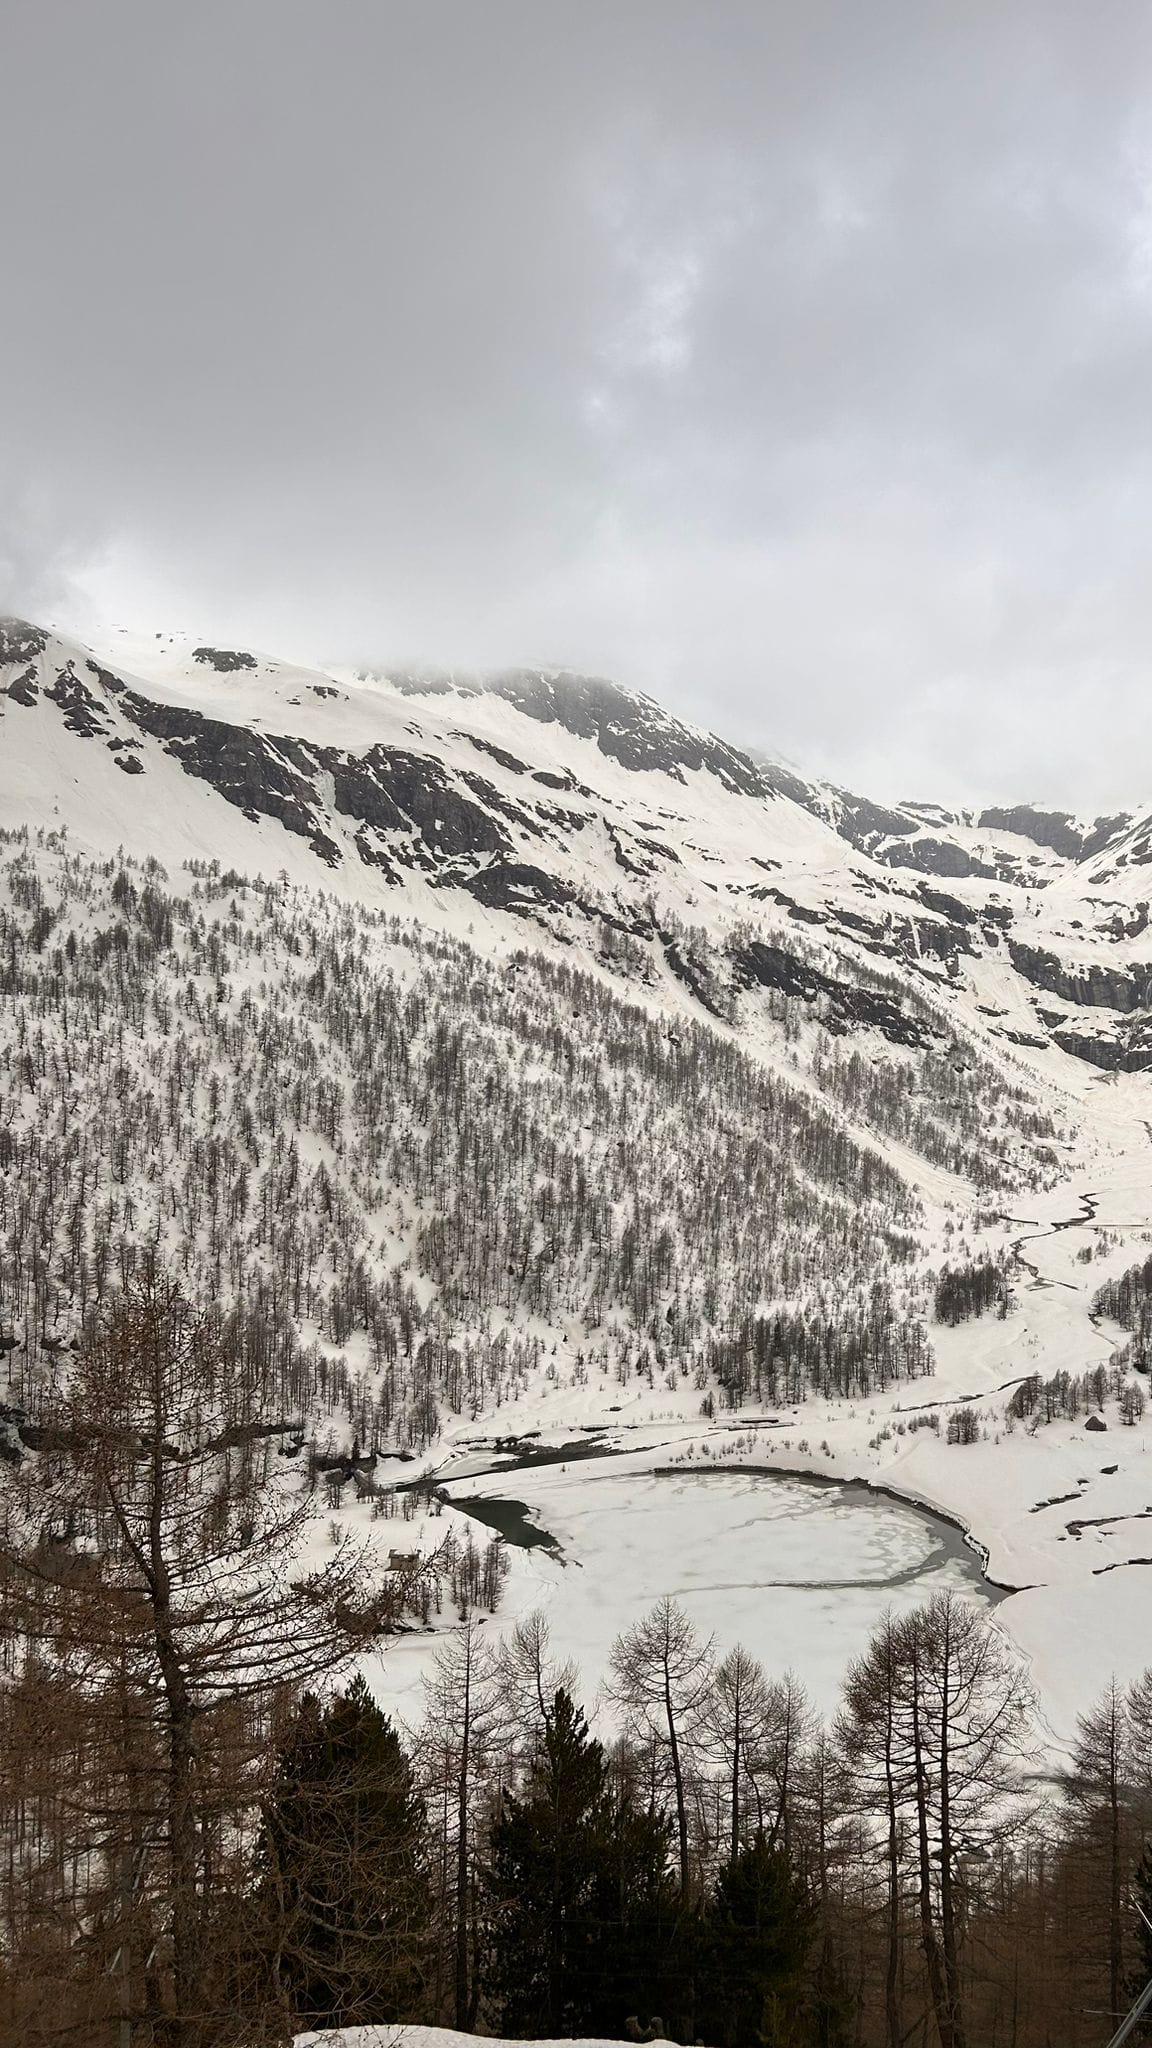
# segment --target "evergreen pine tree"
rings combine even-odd
[[[487,1987],[506,2033],[541,2036],[620,2033],[629,2014],[656,2008],[666,1984],[662,1973],[675,1915],[674,1892],[668,1874],[668,1829],[662,1818],[638,1811],[627,1793],[614,1797],[602,1746],[589,1735],[584,1716],[562,1689],[541,1729],[539,1746],[522,1799],[506,1793],[493,1831],[487,1883],[488,1937]]]
[[[406,1757],[392,1725],[359,1676],[325,1706],[306,1695],[281,1754],[276,1781],[266,1805],[262,1843],[261,1899],[266,1951],[297,2026],[304,2028],[421,2018],[421,1991],[431,1909],[429,1888],[423,1865],[425,1818]]]
[[[786,1853],[760,1835],[722,1870],[716,1884],[706,1926],[700,2029],[719,2048],[791,2048],[810,2039],[809,2017],[806,2011],[806,1973],[815,1918],[800,1883],[792,1873]]]

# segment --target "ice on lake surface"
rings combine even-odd
[[[531,1520],[559,1541],[560,1559],[534,1549],[527,1558],[537,1586],[520,1590],[516,1606],[544,1605],[549,1616],[555,1650],[576,1659],[590,1694],[605,1675],[614,1634],[635,1621],[663,1594],[674,1594],[705,1635],[715,1632],[721,1650],[741,1641],[773,1674],[794,1668],[823,1707],[833,1707],[848,1660],[861,1652],[885,1608],[904,1611],[946,1587],[984,1598],[979,1562],[958,1531],[916,1509],[853,1486],[815,1485],[798,1478],[744,1471],[627,1472],[582,1463],[566,1469],[520,1470],[500,1475],[499,1492],[525,1503]],[[454,1504],[498,1490],[491,1479],[449,1488]]]

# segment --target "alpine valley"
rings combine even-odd
[[[881,1613],[951,1582],[976,1590],[1028,1658],[1056,1747],[1113,1670],[1125,1683],[1146,1666],[1152,1633],[1152,1462],[1145,1404],[1152,1312],[1152,814],[1085,819],[1027,806],[969,811],[868,802],[698,731],[609,682],[560,671],[452,674],[312,672],[247,651],[113,631],[93,647],[13,619],[0,624],[0,1317],[6,1454],[22,1458],[87,1316],[149,1258],[161,1258],[196,1299],[244,1303],[264,1326],[272,1424],[325,1475],[316,1524],[402,1515],[405,1557],[479,1524],[502,1531],[498,1626],[543,1604],[559,1649],[599,1676],[613,1634],[662,1592],[676,1592],[704,1626],[796,1671],[826,1704]],[[402,1707],[413,1697],[436,1631],[428,1609],[389,1648],[373,1683]]]

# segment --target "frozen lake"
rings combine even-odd
[[[984,1600],[996,1597],[983,1581],[979,1560],[957,1529],[940,1518],[851,1483],[824,1483],[749,1469],[636,1471],[607,1460],[508,1472],[451,1483],[444,1491],[461,1508],[474,1498],[479,1518],[514,1537],[525,1521],[556,1543],[517,1551],[508,1607],[493,1623],[538,1604],[548,1612],[556,1651],[577,1661],[591,1697],[604,1675],[613,1638],[667,1592],[682,1603],[704,1635],[714,1634],[722,1651],[740,1641],[774,1673],[795,1669],[825,1710],[833,1708],[846,1666],[863,1648],[885,1608],[903,1611],[947,1586]]]

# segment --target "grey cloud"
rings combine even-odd
[[[194,10],[142,0],[0,0],[6,110],[0,129],[0,601],[72,615],[105,606],[330,659],[569,660],[654,691],[692,716],[883,794],[1029,795],[1090,806],[1140,797],[1146,741],[1152,513],[1152,19],[1142,0],[945,7],[925,0],[711,0],[484,0],[201,0]]]

